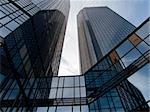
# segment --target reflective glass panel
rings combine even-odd
[[[52,87],[57,87],[58,83],[58,78],[57,77],[53,77],[52,80],[51,88]]]
[[[147,34],[150,34],[150,21],[148,22],[137,31],[136,34],[142,38],[144,38],[149,35]]]
[[[80,79],[80,86],[85,86],[85,81],[84,76],[81,76]]]
[[[134,47],[133,46],[131,43],[132,42],[129,42],[128,40],[126,41],[120,46],[116,49],[117,52],[120,57],[121,57],[125,54]]]
[[[59,83],[58,87],[63,87],[63,85],[64,77],[60,77],[59,79]]]
[[[149,50],[150,50],[150,46],[148,46],[145,42],[141,42],[137,47],[140,51],[140,52],[144,53]]]
[[[49,107],[38,107],[37,110],[37,112],[47,112],[47,108]]]
[[[57,110],[56,112],[72,112],[72,107],[70,106],[59,106],[58,105]]]
[[[142,55],[135,49],[134,49],[131,51],[126,55],[122,58],[122,62],[124,63],[126,67],[132,63],[134,61],[140,57]]]
[[[86,97],[86,91],[85,87],[82,87],[80,88],[81,92],[81,97]]]
[[[56,96],[56,90],[58,89],[52,89],[51,88],[49,98],[52,99],[50,98],[55,98]]]
[[[74,88],[64,88],[63,93],[63,97],[66,98],[73,97],[74,96],[73,92],[74,93],[73,89],[74,91]]]
[[[64,87],[73,87],[74,85],[74,79],[73,81],[74,77],[65,77],[65,80]]]

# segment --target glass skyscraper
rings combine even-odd
[[[139,90],[127,80],[128,77],[144,66],[149,62],[149,42],[148,44],[149,33],[148,28],[150,23],[148,19],[137,28],[124,19],[107,7],[95,8],[86,8],[80,11],[77,17],[78,19],[79,45],[80,55],[81,71],[82,75],[78,76],[64,76],[58,77],[58,73],[64,37],[69,11],[70,5],[69,0],[1,0],[0,3],[0,111],[5,112],[125,112],[132,111],[130,112],[144,111],[148,112],[149,108],[143,96]],[[128,61],[133,54],[137,56],[132,60],[128,62]]]
[[[77,18],[78,25],[79,47],[80,56],[81,72],[85,77],[85,82],[87,102],[89,103],[89,110],[92,111],[102,111],[100,112],[115,111],[119,112],[126,111],[148,111],[148,105],[146,105],[145,101],[140,91],[126,79],[128,77],[134,73],[141,68],[149,63],[149,45],[144,39],[149,39],[149,33],[148,29],[149,23],[149,19],[144,24],[144,28],[136,32],[140,28],[137,28],[123,18],[107,7],[91,7],[89,8],[85,8],[80,11]],[[142,38],[141,35],[145,35]],[[143,49],[139,48],[143,46]],[[139,62],[142,61],[142,63]]]
[[[50,88],[52,77],[58,74],[58,70],[59,66],[62,49],[66,26],[69,12],[70,4],[69,0],[61,1],[63,0],[42,0],[38,1],[24,0],[0,0],[0,27],[1,59],[1,68],[0,72],[1,82],[1,102],[7,102],[0,107],[6,107],[0,110],[5,111],[33,111],[37,109],[33,107],[36,101],[37,100],[44,99],[49,97]],[[45,88],[41,87],[44,86]]]

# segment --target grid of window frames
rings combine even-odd
[[[124,106],[125,111],[142,111],[142,107],[143,108],[143,112],[145,108],[145,112],[147,108],[148,111],[148,107],[149,108],[144,99],[143,96],[139,90],[132,84],[128,81],[126,80],[127,81],[123,81],[122,84],[121,82],[117,88],[122,102]]]
[[[123,112],[125,111],[121,100],[118,92],[117,88],[113,88],[115,89],[112,89],[104,95],[98,99],[93,102],[89,104],[89,108],[90,112],[96,111],[103,112],[112,112],[110,111],[115,112]]]
[[[40,80],[32,77],[36,77],[36,76],[40,77],[44,73],[42,68],[41,67],[42,63],[40,60],[39,51],[37,47],[37,43],[34,36],[35,36],[33,25],[31,21],[32,17],[13,32],[6,37],[5,40],[6,44],[5,48],[7,48],[7,55],[9,55],[9,59],[12,60],[13,68],[14,70],[18,72],[18,75],[19,79],[17,79],[22,85],[23,92],[25,93],[26,97],[36,99],[42,98],[40,99],[47,98],[48,98],[50,90],[49,92],[49,90],[50,86],[46,84],[48,83],[51,84],[51,80],[52,76],[48,79],[41,78]],[[44,15],[46,14],[50,16],[51,16],[51,14],[56,16],[59,17],[63,17],[62,20],[63,20],[64,16],[62,16],[59,12],[55,11],[50,12],[48,11],[46,12],[41,12],[36,14],[39,14],[35,16],[35,23],[38,22],[36,18],[40,17],[42,20],[42,17],[46,17]],[[5,85],[3,84],[8,82],[12,83],[11,80],[12,77],[8,74],[5,74],[10,78],[3,79],[2,84],[4,87]],[[60,22],[62,23],[55,22],[56,24],[53,23],[54,26],[55,24],[56,31],[58,31],[62,28],[61,27],[63,21]],[[9,91],[9,89],[4,89],[0,96],[6,96]],[[13,98],[19,99],[17,98],[21,97],[20,91],[18,90],[20,92],[16,92],[12,95],[17,95]],[[40,30],[40,29],[42,25],[44,26],[42,22],[40,25],[39,23],[40,28],[36,26],[36,30]],[[1,98],[1,100],[5,101],[9,101],[9,97],[7,100],[2,97]],[[14,99],[12,103],[9,103],[13,105],[16,104],[15,99]],[[43,33],[38,35],[41,39],[44,32],[44,30]],[[55,32],[51,32],[51,36],[55,35]],[[50,40],[47,42],[51,42],[53,38],[47,38]],[[60,18],[56,18],[58,19],[53,18],[55,21]],[[42,86],[47,85],[45,88]],[[55,45],[57,41],[55,40],[54,44],[55,42]],[[50,25],[47,27],[49,28],[51,26]],[[59,37],[55,38],[53,39],[58,39],[58,38]],[[51,24],[50,22],[48,23]],[[50,45],[52,44],[47,44]]]
[[[40,1],[40,6],[39,3],[28,0],[27,1],[23,0],[1,0],[0,3],[0,36],[4,38],[5,37],[10,33],[16,29],[19,26],[27,20],[32,16],[36,14],[38,11],[43,10],[57,9],[63,12],[65,14],[63,15],[68,15],[68,7],[64,7],[65,4],[68,4],[69,1],[66,0],[65,2],[63,1],[57,0],[51,1],[47,0],[49,1],[44,0]],[[44,5],[44,6],[42,5],[43,3]]]
[[[137,31],[133,33],[123,41],[123,43],[116,48],[114,49],[99,62],[86,73],[85,75],[87,95],[90,99],[89,101],[91,101],[91,96],[96,98],[97,97],[98,97],[100,93],[101,95],[105,93],[104,91],[108,89],[110,86],[110,88],[114,86],[114,84],[118,83],[118,84],[123,80],[125,79],[138,70],[138,68],[140,68],[149,62],[148,55],[150,46],[148,42],[149,36],[149,34],[148,27],[150,23],[149,20],[147,20],[144,25],[140,26]],[[141,62],[140,60],[142,60],[142,64]],[[129,72],[129,70],[131,71],[133,72]],[[134,55],[134,59],[133,57]],[[134,65],[135,63],[135,67]],[[116,77],[117,75],[117,79]]]
[[[20,77],[25,77],[27,76],[22,74],[30,74],[28,78],[30,78],[30,80],[26,81],[24,81],[23,85],[26,95],[31,97],[31,99],[34,98],[40,98],[45,97],[46,99],[49,95],[49,99],[69,98],[73,98],[74,101],[76,98],[80,98],[79,102],[82,103],[82,98],[86,97],[86,93],[85,86],[84,76],[68,77],[53,77],[52,81],[52,85],[47,84],[51,81],[51,77],[49,80],[48,78],[44,79],[32,79],[33,70],[32,71],[30,61],[31,60],[24,58],[29,56],[26,52],[27,46],[26,46],[20,42],[25,40],[17,40],[17,37],[13,38],[12,34],[10,39],[8,36],[7,48],[8,47],[10,51],[11,53],[12,51],[11,55],[12,61],[16,64],[14,65],[19,71],[19,67],[21,67],[20,69],[22,73]],[[143,54],[147,52],[149,47],[150,46],[148,42],[149,38],[149,34],[148,27],[150,23],[148,21],[147,23],[127,40],[125,42],[132,45],[132,47],[128,49],[125,53],[121,54],[119,48],[121,47],[119,47],[114,51],[116,52],[110,52],[113,54],[108,56],[108,58],[112,60],[107,63],[116,63],[116,58],[118,62],[118,55],[120,59],[119,63],[123,63],[124,67],[125,68],[135,60],[132,59],[128,60],[132,62],[126,62],[127,60],[126,55],[135,49],[139,53]],[[15,79],[11,78],[13,79],[9,79],[9,83],[8,81],[6,87],[3,92],[3,90],[1,90],[2,99],[5,100],[11,99],[22,98],[22,94],[18,94],[20,93],[20,91]],[[7,9],[9,9],[12,4],[10,3],[6,0],[1,0],[0,5],[4,10],[0,12],[3,16],[0,18],[4,18],[8,15],[10,20],[8,18],[8,22],[4,24],[0,23],[0,27],[2,26],[11,31],[13,30],[12,26],[6,25],[10,23],[9,22],[12,24],[21,24],[16,20],[19,15],[18,14],[16,18],[14,17],[14,21],[15,22],[11,23],[11,20],[13,17],[10,16],[12,14]],[[43,107],[39,107],[37,111],[40,111],[40,109],[45,109],[51,112],[51,109],[58,112],[62,112],[64,110],[70,110],[70,112],[76,112],[78,109],[78,112],[83,112],[88,111],[88,109],[87,105],[82,105],[84,106],[66,106],[46,107],[48,108]],[[91,72],[95,71],[93,72],[97,75],[91,79],[96,81],[95,84],[91,83],[97,87],[97,82],[101,82],[100,81],[94,79],[99,78],[99,74],[97,74],[97,68],[96,68]],[[118,91],[114,89],[109,93],[102,97],[106,97],[100,101],[104,103],[106,102],[104,101],[109,99],[109,94]],[[18,109],[13,107],[9,108],[3,108],[4,111],[18,111]],[[110,74],[117,73],[111,70],[115,70],[113,68],[107,71],[108,72],[112,71],[111,72]],[[13,6],[14,8],[14,12],[18,11],[17,7]],[[114,105],[116,104],[112,104],[114,107],[121,108],[121,105],[115,106]],[[18,5],[20,5],[24,2],[20,2],[16,1]],[[33,8],[27,6],[26,10],[29,10]],[[24,63],[26,67],[22,69],[22,63]],[[118,101],[118,98],[116,97],[113,102]],[[101,108],[102,109],[107,110],[106,106]],[[16,45],[16,41],[19,41],[20,44]],[[106,82],[104,81],[105,77],[103,77],[101,83],[102,82]],[[20,110],[21,111],[25,110],[23,106]],[[56,102],[57,105],[61,102]],[[5,11],[9,13],[7,14],[3,11]],[[47,85],[47,87],[45,90],[45,85]],[[32,89],[30,92],[28,88]],[[138,55],[136,59],[140,58],[139,57]],[[3,35],[5,37],[7,33]],[[106,66],[109,64],[103,64]],[[33,94],[30,94],[32,90]],[[77,101],[72,102],[75,104],[76,102]],[[21,50],[18,52],[17,49]],[[23,12],[19,11],[23,14],[24,16]],[[23,58],[25,62],[22,61]],[[21,105],[19,103],[18,107]],[[23,20],[29,19],[26,17],[27,18]],[[125,89],[123,88],[122,92]],[[91,109],[93,108],[91,105]],[[123,94],[122,97],[124,97]],[[95,108],[99,108],[99,106],[98,107]],[[49,88],[51,89],[46,89]],[[85,99],[84,102],[85,104]]]
[[[34,112],[44,112],[42,111],[49,112],[89,112],[89,110],[88,105],[82,105],[78,106],[59,106],[55,107],[57,106],[52,107],[54,106],[50,107],[39,107],[38,106],[37,111],[36,108]]]
[[[86,102],[86,98],[85,81],[84,76],[71,76],[73,77],[69,76],[71,77],[54,77],[52,78],[51,91],[50,89],[49,99],[54,99],[57,101],[53,104],[56,105],[69,105],[84,104],[88,103]]]
[[[0,3],[0,36],[4,38],[5,37],[10,33],[16,29],[16,28],[22,24],[27,20],[29,19],[29,17],[26,13],[25,14],[23,10],[27,11],[32,15],[33,15],[40,10],[39,9],[39,8],[32,3],[28,1],[29,2],[25,1],[21,1],[21,0],[15,2],[16,5],[12,4],[13,3],[8,1],[10,0],[1,0]],[[19,8],[22,7],[21,9]],[[17,7],[18,6],[20,7]]]

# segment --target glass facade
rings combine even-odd
[[[68,17],[70,4],[67,0],[63,3],[59,0],[56,0],[54,4],[50,4],[54,1],[47,1],[47,5],[49,5],[49,8],[43,8],[39,6],[30,0],[0,0],[0,12],[2,13],[0,17],[0,41],[1,45],[0,50],[1,50],[0,57],[1,66],[0,67],[0,99],[2,103],[1,107],[1,111],[36,111],[38,106],[46,105],[48,101],[48,103],[53,104],[53,100],[50,99],[42,102],[44,103],[41,105],[41,100],[48,99],[49,97],[52,79],[53,76],[58,74],[58,71],[63,43],[65,31]],[[54,8],[52,7],[57,4],[60,3],[62,7]],[[45,0],[42,1],[45,2]]]
[[[134,26],[116,13],[107,7],[95,7],[91,8],[85,8],[78,13],[77,19],[78,25],[79,47],[81,67],[81,74],[85,73],[86,71],[104,56],[117,45],[135,29],[135,26]]]
[[[86,20],[78,21],[79,35],[79,43],[80,49],[83,53],[80,59],[82,68],[80,71],[87,70],[85,73],[79,76],[65,76],[59,77],[57,76],[58,72],[63,42],[69,10],[69,1],[55,0],[33,0],[31,3],[31,0],[1,0],[0,3],[0,111],[5,112],[73,112],[114,112],[143,111],[148,112],[149,107],[148,106],[140,91],[127,80],[126,79],[149,62],[149,44],[148,40],[150,32],[147,29],[149,25],[149,20],[147,20],[140,26],[133,31],[134,27],[122,18],[108,8],[97,8],[95,9],[104,12],[117,20],[127,27],[123,28],[120,28],[117,22],[112,25],[109,30],[113,29],[111,35],[108,32],[109,38],[98,37],[92,24],[101,16],[97,16],[94,21],[88,20],[86,15]],[[119,30],[117,29],[122,29],[119,34],[125,36],[118,40],[114,40],[115,45],[105,46],[108,40],[108,43],[112,36],[116,36],[112,33]],[[100,24],[109,28],[107,23],[111,22],[109,21]],[[105,41],[103,45],[98,42],[97,39],[103,39],[99,41]],[[84,17],[80,12],[78,16]],[[88,31],[84,33],[83,28]],[[136,54],[135,58],[131,57]],[[105,17],[104,13],[100,13]],[[84,36],[81,40],[80,36]],[[87,68],[91,65],[88,71]],[[101,32],[105,29],[99,30]],[[115,27],[117,23],[118,27]]]
[[[126,79],[141,68],[149,63],[149,51],[150,47],[147,43],[149,42],[144,39],[148,40],[150,32],[148,31],[149,27],[149,19],[146,20],[140,27],[135,29],[135,27],[127,21],[108,8],[106,7],[97,7],[95,8],[85,8],[79,12],[77,20],[78,22],[78,26],[79,46],[80,56],[81,72],[85,77],[85,81],[87,97],[87,101],[89,104],[89,111],[98,111],[105,112],[112,111],[116,112],[129,111],[148,111],[148,106],[145,102],[144,98],[139,90]],[[137,47],[141,45],[141,48]]]

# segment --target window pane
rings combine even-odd
[[[74,77],[65,77],[65,80],[64,87],[73,87],[74,85],[74,79],[73,81]]]
[[[4,17],[5,15],[1,10],[0,13],[0,18]]]
[[[9,22],[6,26],[12,30],[14,30],[20,25],[14,21],[10,21],[12,22]]]
[[[60,77],[59,80],[59,86],[57,87],[63,87],[63,85],[64,77]]]
[[[79,76],[75,77],[75,86],[79,86],[79,77],[77,77]]]
[[[4,75],[0,73],[0,85],[1,83],[5,78],[5,76]]]
[[[57,91],[57,98],[62,98],[62,94],[63,90],[62,88],[58,88]]]
[[[81,97],[86,97],[86,91],[85,87],[82,87],[80,88],[81,92]]]
[[[73,106],[73,112],[80,112],[80,106]]]
[[[113,101],[117,103],[114,103],[115,107],[117,108],[118,107],[122,107],[121,101],[119,97],[113,97]]]
[[[58,83],[58,78],[57,77],[53,77],[51,87],[57,87]]]
[[[56,89],[52,89],[51,88],[49,98],[52,99],[50,98],[55,98],[56,96]]]
[[[59,106],[58,105],[57,110],[56,112],[72,112],[72,107],[70,106]]]
[[[49,108],[48,112],[55,112],[56,107],[49,107]]]
[[[144,53],[150,49],[150,45],[149,47],[145,42],[141,42],[137,47],[142,53]]]
[[[133,48],[133,44],[132,46],[131,42],[129,42],[128,40],[126,41],[120,46],[118,46],[120,47],[116,49],[117,52],[120,57],[121,57],[126,53]]]
[[[142,38],[144,38],[149,35],[147,34],[150,34],[150,21],[148,22],[137,31],[136,34]]]
[[[27,52],[26,46],[24,44],[23,46],[20,50],[20,54],[22,59],[23,59]]]
[[[140,57],[142,55],[135,49],[134,49],[131,51],[126,55],[122,58],[122,62],[124,63],[126,67],[132,63],[134,61]]]
[[[109,108],[109,106],[108,102],[107,97],[102,97],[100,101],[101,104],[101,108]]]
[[[47,112],[47,107],[38,107],[37,110],[37,112]]]
[[[74,88],[64,88],[63,93],[63,97],[65,98],[69,98],[75,96],[73,94],[74,90],[73,92]]]
[[[10,17],[6,16],[5,18],[1,19],[0,18],[0,23],[4,24],[3,25],[9,22],[11,19]]]
[[[80,88],[75,88],[75,97],[80,97]]]
[[[9,99],[15,99],[19,93],[19,91],[20,90],[16,89],[12,91],[9,97]]]
[[[145,40],[145,41],[149,46],[150,44],[150,36],[148,36]]]
[[[3,28],[0,28],[0,36],[3,37],[7,36],[11,31],[5,27],[1,27]]]
[[[88,106],[87,105],[83,105],[82,107],[81,105],[81,112],[89,112]]]
[[[80,86],[85,86],[85,81],[84,76],[81,76],[80,79]]]

